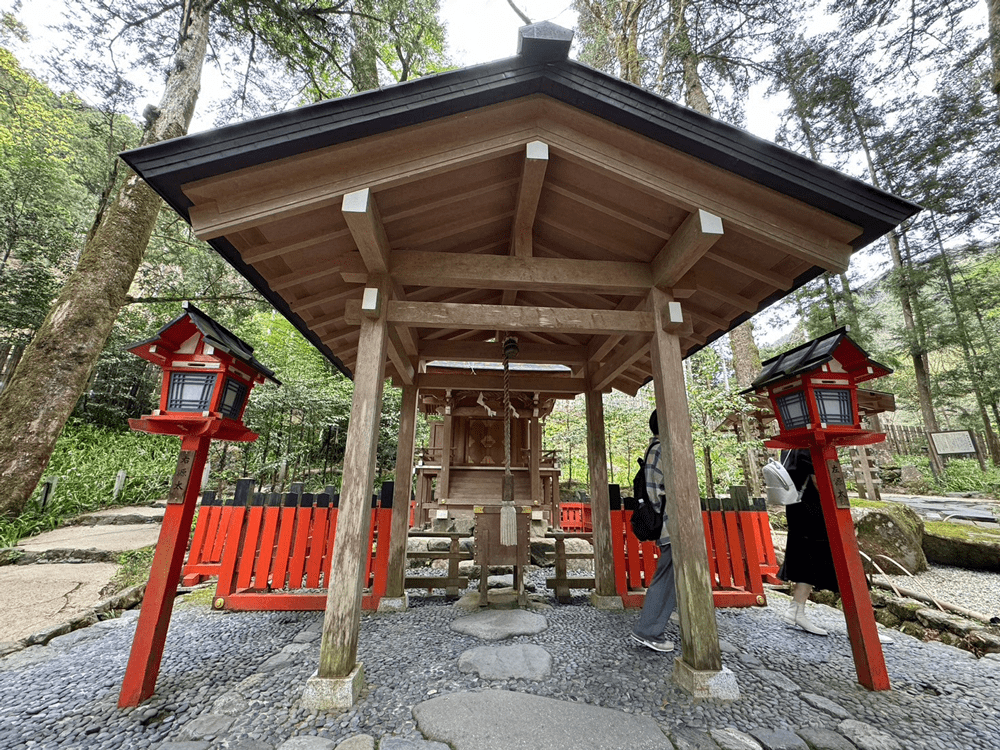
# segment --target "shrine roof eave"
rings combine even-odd
[[[191,204],[180,186],[195,181],[536,94],[546,95],[808,204],[863,228],[852,244],[857,249],[866,246],[920,210],[919,206],[734,127],[570,59],[542,63],[520,54],[510,58],[442,73],[379,89],[319,103],[123,152],[121,157],[185,219]]]

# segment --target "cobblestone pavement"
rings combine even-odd
[[[551,604],[545,631],[504,641],[539,646],[551,655],[551,671],[545,679],[484,679],[458,670],[460,654],[485,643],[480,638],[450,630],[449,622],[464,614],[440,598],[411,593],[411,607],[403,613],[363,615],[359,652],[367,680],[360,700],[351,710],[337,715],[312,712],[299,706],[302,688],[318,662],[321,613],[219,613],[202,604],[178,604],[173,617],[155,695],[137,709],[118,710],[117,697],[135,628],[135,612],[55,638],[47,646],[32,646],[0,660],[0,748],[122,748],[282,750],[343,747],[444,748],[422,736],[411,709],[438,696],[505,690],[615,711],[653,722],[663,731],[663,748],[907,750],[994,750],[1000,746],[1000,660],[994,655],[979,659],[965,651],[890,631],[895,642],[884,649],[893,690],[873,694],[858,685],[843,616],[833,608],[809,604],[810,618],[832,632],[827,639],[784,627],[777,616],[788,600],[771,594],[768,607],[717,611],[725,665],[735,673],[741,697],[734,701],[694,701],[670,681],[673,654],[654,653],[632,643],[627,636],[638,613],[596,611],[581,594],[572,605]],[[667,634],[678,641],[675,624]]]

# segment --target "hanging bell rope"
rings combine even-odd
[[[505,546],[513,546],[517,544],[516,511],[514,503],[514,487],[513,476],[511,472],[511,417],[509,360],[518,354],[517,339],[511,336],[503,338],[503,365],[504,387],[503,397],[504,407],[504,435],[505,467],[500,515],[500,545]]]

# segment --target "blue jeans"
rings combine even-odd
[[[670,541],[660,544],[660,554],[657,567],[651,583],[647,589],[641,613],[633,631],[637,636],[649,640],[657,640],[662,639],[671,614],[676,607],[676,591],[673,570],[672,553]]]

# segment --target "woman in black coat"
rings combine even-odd
[[[791,606],[782,618],[791,627],[797,626],[810,633],[827,636],[827,631],[811,622],[805,614],[805,603],[814,587],[839,592],[838,585],[818,489],[813,475],[814,469],[809,449],[782,451],[781,459],[797,489],[805,488],[800,502],[785,506],[788,530],[784,563],[778,575],[782,580],[795,581]]]

